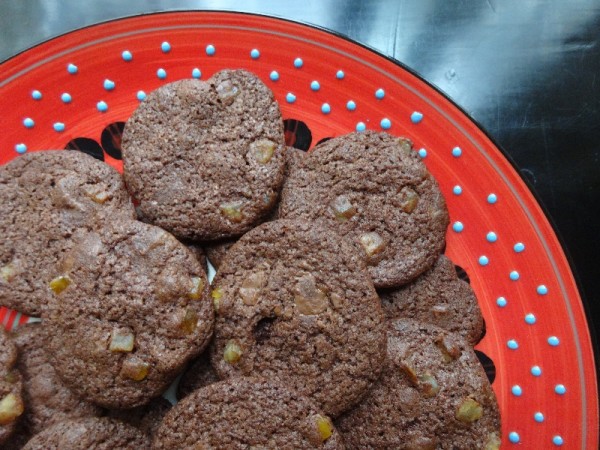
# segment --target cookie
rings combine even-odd
[[[150,448],[150,439],[140,431],[133,427],[118,420],[106,418],[83,418],[57,423],[33,437],[22,450],[86,450],[90,449],[99,450],[137,450]]]
[[[149,402],[147,405],[143,405],[132,409],[110,410],[108,414],[109,417],[120,420],[128,424],[133,426],[141,431],[146,435],[152,438],[162,421],[165,415],[172,407],[171,403],[164,397],[157,397]]]
[[[429,323],[460,335],[473,345],[479,341],[482,335],[484,327],[484,321],[475,295],[469,284],[458,278],[454,264],[442,254],[437,261],[434,266],[411,283],[399,289],[379,291],[383,309],[387,318],[407,318]]]
[[[385,325],[380,303],[361,256],[353,247],[332,230],[304,221],[279,220],[263,224],[244,235],[229,251],[214,280],[212,295],[217,313],[214,338],[211,348],[211,363],[220,377],[257,375],[279,382],[314,400],[328,415],[335,416],[357,403],[379,374],[385,355]]]
[[[283,178],[285,146],[281,114],[272,92],[255,75],[243,70],[224,70],[214,74],[208,81],[182,80],[162,86],[147,96],[126,123],[122,143],[125,179],[132,194],[139,202],[139,210],[144,219],[169,231],[178,237],[199,240],[211,240],[239,236],[262,220],[275,205]]]
[[[238,239],[230,239],[206,244],[205,247],[206,254],[209,260],[215,269],[218,269],[225,256],[226,253],[237,240]],[[283,186],[285,186],[285,181],[289,172],[307,153],[303,151],[292,147],[287,147],[285,155],[285,169]],[[275,220],[279,217],[278,204],[265,219],[265,221],[271,221]]]
[[[48,339],[44,324],[34,323],[20,326],[11,334],[18,349],[17,367],[23,377],[23,395],[26,407],[22,420],[24,427],[23,432],[31,435],[35,435],[56,422],[84,417],[100,416],[104,413],[101,408],[76,396],[72,391],[63,384],[50,363],[44,346]]]
[[[438,186],[408,140],[372,130],[333,138],[317,146],[290,172],[283,190],[279,210],[280,218],[299,218],[330,227],[351,241],[362,253],[376,288],[396,287],[407,283],[432,266],[444,248],[446,230],[449,220],[445,202]]]
[[[314,449],[344,449],[342,439],[329,418],[310,400],[271,380],[242,377],[213,384],[196,391],[181,401],[167,414],[154,439],[153,449],[226,449],[230,450],[255,449],[283,449],[287,450]]]
[[[104,229],[81,236],[73,249],[61,262],[61,272],[56,275],[61,284],[54,294],[60,301],[52,302],[43,318],[48,329],[48,346],[51,363],[65,384],[81,397],[107,408],[130,408],[139,406],[160,395],[187,363],[202,351],[211,338],[214,312],[212,302],[208,295],[208,282],[204,271],[192,253],[171,235],[158,227],[135,221],[119,221]]]
[[[17,356],[17,348],[2,327],[0,327],[0,445],[8,441],[11,436],[15,431],[21,417],[24,411],[24,404],[22,396],[22,381],[20,373],[15,367]]]
[[[500,417],[497,402],[486,375],[470,345],[459,336],[432,325],[404,319],[389,321],[387,362],[382,375],[363,402],[337,420],[336,425],[344,437],[347,449],[375,449],[386,448],[409,449],[498,449],[500,445]]]
[[[52,298],[49,294],[48,284],[51,280],[57,261],[70,247],[70,237],[79,228],[95,228],[100,223],[112,221],[117,216],[134,217],[134,209],[119,173],[106,164],[78,151],[42,151],[27,153],[0,167],[0,243],[0,306],[5,306],[33,316],[39,316],[47,303]]]
[[[218,377],[211,365],[208,352],[205,352],[188,366],[181,378],[177,390],[177,398],[181,399],[198,389],[219,381]]]

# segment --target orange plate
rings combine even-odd
[[[324,138],[339,135],[364,127],[409,137],[438,181],[447,200],[452,224],[447,233],[447,255],[467,271],[487,322],[487,334],[477,348],[492,359],[498,372],[493,385],[501,407],[504,447],[595,449],[598,443],[598,402],[592,346],[581,300],[564,253],[543,211],[509,162],[480,128],[452,102],[401,65],[353,42],[321,30],[286,21],[248,14],[213,12],[176,12],[135,17],[96,25],[58,37],[15,56],[0,66],[0,110],[2,114],[0,141],[0,163],[5,163],[25,151],[64,147],[78,136],[90,139],[81,145],[120,169],[118,127],[108,125],[125,121],[140,102],[137,97],[169,82],[199,74],[203,80],[222,68],[246,68],[261,77],[276,95],[285,118],[303,121],[312,134],[312,145]],[[5,309],[0,310],[0,322],[9,328],[28,319]],[[293,137],[296,122],[288,122],[288,137]]]

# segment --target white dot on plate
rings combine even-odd
[[[386,118],[383,118],[380,123],[381,128],[385,130],[391,128],[391,123],[390,119]]]
[[[142,90],[141,90],[137,92],[136,97],[139,101],[141,101],[145,100],[146,96],[146,93]]]
[[[520,437],[518,433],[513,431],[514,432],[510,432],[508,436],[510,442],[513,443],[519,443],[520,441]]]
[[[548,344],[554,347],[558,346],[560,342],[559,338],[555,336],[550,336],[547,341],[548,341]]]
[[[490,193],[487,198],[487,202],[490,204],[495,204],[497,201],[497,195],[493,193]]]
[[[320,83],[318,81],[314,80],[313,80],[310,85],[312,91],[318,91],[320,88]]]
[[[42,98],[42,94],[39,90],[36,90],[32,91],[31,95],[34,100],[41,100]]]
[[[329,114],[331,112],[331,108],[329,104],[327,103],[323,103],[321,107],[321,110],[323,114]]]
[[[346,105],[347,110],[352,111],[354,111],[356,108],[356,104],[353,100],[349,100]]]
[[[464,230],[464,226],[461,221],[457,221],[453,223],[452,227],[453,231],[457,232],[458,233],[462,232]]]
[[[109,79],[105,79],[103,83],[104,90],[105,89],[109,91],[114,89],[115,87],[115,82]]]
[[[126,50],[122,52],[122,59],[127,62],[132,60],[133,58],[133,56],[131,52],[127,50]]]
[[[286,94],[286,101],[289,103],[294,103],[296,100],[296,96],[292,93],[291,92]]]
[[[539,412],[536,412],[534,415],[534,420],[539,423],[540,423],[544,422],[545,418],[543,413]]]
[[[108,106],[106,102],[102,101],[100,101],[97,103],[97,107],[98,111],[102,112],[106,112],[108,110]]]
[[[356,131],[357,131],[361,132],[366,130],[366,126],[365,123],[361,122],[358,122],[356,126]]]
[[[536,377],[537,377],[541,376],[542,372],[541,368],[538,366],[536,365],[531,368],[531,374]]]
[[[257,48],[251,50],[250,55],[252,59],[258,59],[260,56],[260,52]]]
[[[503,308],[504,307],[507,305],[507,300],[503,297],[499,297],[496,301],[496,302],[498,306]]]
[[[529,312],[526,316],[525,314],[525,319],[524,319],[527,324],[531,325],[535,324],[537,320],[534,314],[530,313]]]
[[[167,77],[167,73],[164,68],[159,68],[156,73],[157,77],[160,79],[164,79]]]
[[[272,81],[278,81],[280,77],[278,72],[276,71],[272,71],[269,76]]]
[[[478,261],[481,266],[485,266],[489,264],[489,259],[487,256],[483,255],[479,257]]]
[[[455,157],[460,157],[462,154],[462,149],[459,147],[457,146],[453,148],[451,154]]]
[[[456,195],[461,195],[462,193],[462,187],[458,185],[455,185],[453,188],[453,193]]]
[[[72,100],[72,98],[70,94],[65,92],[66,93],[61,94],[61,100],[62,102],[67,104],[71,102]]]
[[[208,45],[207,45],[205,50],[207,55],[209,56],[213,56],[216,52],[216,49],[214,45],[210,44]]]
[[[297,57],[294,61],[294,67],[299,68],[301,68],[303,65],[303,60],[301,58]]]
[[[427,155],[427,150],[424,148],[420,148],[417,153],[421,158],[425,158]]]
[[[518,349],[519,346],[517,341],[513,339],[511,339],[507,341],[507,347],[512,350],[514,350]]]
[[[524,251],[525,250],[525,246],[523,243],[519,242],[515,244],[513,248],[516,253],[520,253]]]
[[[196,79],[202,78],[201,77],[202,74],[199,68],[194,68],[192,71],[192,77]]]
[[[171,46],[169,42],[165,41],[163,43],[162,41],[161,48],[162,52],[166,53],[170,52],[171,48]]]
[[[26,152],[27,151],[27,147],[24,143],[20,143],[15,145],[15,151],[20,154],[22,154]]]
[[[78,71],[78,67],[74,64],[70,63],[67,65],[67,69],[68,73],[72,74],[76,74]]]
[[[380,88],[375,91],[375,97],[378,99],[383,99],[385,96],[385,91],[381,88]]]
[[[61,132],[65,130],[65,124],[61,122],[57,122],[53,124],[53,127],[56,132]]]
[[[339,69],[336,73],[336,78],[341,80],[342,79],[346,76],[345,75],[344,71],[340,70]]]

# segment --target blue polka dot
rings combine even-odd
[[[415,124],[416,124],[420,123],[423,119],[423,114],[419,112],[416,111],[411,114],[411,121]]]
[[[137,92],[136,96],[139,101],[141,101],[145,100],[146,96],[146,93],[142,90],[141,90]]]
[[[491,231],[489,232],[488,232],[486,236],[486,240],[491,243],[493,243],[497,241],[497,236],[495,232]]]
[[[417,153],[421,158],[425,158],[427,155],[427,150],[424,148],[420,148]]]
[[[523,392],[521,387],[518,385],[514,385],[513,387],[512,385],[511,391],[513,395],[518,397],[522,395]]]
[[[272,71],[270,74],[270,79],[273,81],[278,81],[280,77],[277,71]]]
[[[102,112],[106,112],[108,110],[108,106],[106,102],[102,101],[100,101],[97,103],[97,107],[98,111]]]
[[[315,80],[311,82],[310,86],[312,91],[318,91],[320,88],[320,83],[317,81]]]
[[[455,232],[459,233],[463,231],[464,227],[464,225],[459,221],[457,221],[453,223],[452,228]]]
[[[342,70],[338,70],[336,73],[336,78],[342,80],[340,79],[344,79],[345,75],[345,74]]]
[[[479,257],[478,261],[481,266],[485,266],[489,264],[489,259],[487,256],[483,255]]]
[[[109,79],[105,79],[103,85],[103,86],[105,90],[110,91],[114,89],[115,87],[115,82]]]
[[[549,345],[553,346],[554,347],[558,346],[560,342],[558,338],[559,337],[554,336],[550,336],[552,337],[549,337],[547,341],[548,341]]]
[[[35,124],[34,120],[30,118],[25,118],[23,121],[23,125],[27,128],[33,128]]]
[[[192,71],[192,77],[196,79],[197,79],[201,78],[202,74],[200,69],[198,68],[194,68]]]
[[[383,99],[385,96],[385,91],[381,88],[380,88],[375,91],[375,97],[378,99]]]
[[[461,195],[462,193],[462,187],[458,185],[455,185],[453,188],[453,194],[457,195]]]
[[[124,50],[121,55],[123,60],[129,62],[127,61],[131,61],[133,58],[133,56],[131,52],[127,50]]]
[[[171,48],[171,46],[169,42],[165,41],[166,42],[162,42],[161,47],[161,49],[163,53],[167,53],[170,52]]]
[[[20,154],[22,154],[26,152],[27,151],[27,147],[24,143],[20,143],[15,145],[15,151]]]
[[[350,100],[349,100],[346,105],[347,110],[352,111],[354,111],[356,108],[356,103],[354,101]]]
[[[496,301],[496,302],[498,306],[503,308],[504,307],[507,305],[507,300],[503,297],[499,297]]]
[[[63,103],[67,103],[67,104],[71,102],[72,100],[72,98],[70,94],[68,93],[64,93],[62,94],[61,95],[61,100]]]
[[[490,193],[487,198],[487,202],[490,204],[495,204],[497,201],[497,195],[493,193]]]
[[[159,68],[156,73],[157,77],[160,79],[164,79],[167,77],[167,73],[163,68]]]
[[[462,150],[461,148],[457,146],[452,149],[452,155],[455,157],[460,157],[462,154]]]
[[[42,93],[38,90],[34,90],[31,95],[34,100],[38,100],[42,99]]]
[[[67,69],[68,73],[72,74],[76,74],[78,71],[78,67],[75,65],[71,63],[70,62],[67,66]]]
[[[257,49],[252,49],[250,52],[250,57],[253,59],[258,59],[260,56],[260,51]]]
[[[560,384],[559,384],[555,386],[555,392],[560,395],[564,395],[566,393],[566,389],[564,385]]]
[[[299,58],[295,58],[294,63],[294,67],[299,68],[301,68],[303,65],[303,61],[302,59],[298,57]]]
[[[545,418],[543,414],[544,413],[538,412],[537,411],[534,415],[534,420],[539,423],[540,423],[544,422]]]
[[[536,318],[534,314],[530,313],[525,316],[525,319],[524,319],[527,324],[531,325],[535,324],[537,319]]]
[[[523,243],[519,242],[515,244],[513,248],[515,252],[519,253],[524,251],[525,247],[525,246]]]
[[[381,128],[385,130],[389,129],[391,127],[391,123],[390,119],[386,118],[383,118],[380,123]]]
[[[329,114],[331,112],[331,108],[329,104],[328,103],[325,103],[321,106],[321,110],[323,114]]]
[[[356,126],[356,131],[361,132],[366,130],[366,125],[362,122],[358,122]]]
[[[520,276],[520,274],[516,271],[514,270],[510,272],[509,277],[512,281],[516,281],[519,280]]]
[[[536,290],[539,295],[546,295],[548,292],[548,288],[544,285],[539,285]]]
[[[60,122],[57,122],[53,124],[53,127],[56,132],[63,132],[65,129],[65,124]]]
[[[205,50],[207,55],[209,56],[213,56],[216,52],[216,49],[214,45],[210,44],[208,45],[207,45]]]
[[[510,432],[508,436],[510,442],[515,444],[520,442],[520,437],[518,433],[513,431],[514,432]]]
[[[542,371],[540,367],[536,365],[531,368],[531,374],[536,377],[537,377],[541,376],[542,372]]]
[[[553,444],[557,446],[562,446],[564,442],[563,438],[561,436],[557,435],[555,435],[552,439]]]
[[[519,346],[516,340],[512,339],[507,341],[507,347],[512,350],[514,350],[518,349]]]
[[[292,93],[287,93],[286,96],[286,101],[289,103],[294,103],[296,100],[296,96]]]

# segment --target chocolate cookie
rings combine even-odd
[[[98,416],[103,415],[103,410],[97,406],[78,397],[68,388],[63,384],[50,363],[44,346],[48,339],[44,324],[36,323],[19,326],[13,333],[13,339],[18,349],[17,367],[23,377],[23,395],[26,407],[22,420],[24,426],[23,432],[31,435],[35,435],[54,423],[76,418]]]
[[[338,419],[336,425],[344,437],[348,449],[378,449],[382,448],[409,449],[498,449],[500,445],[500,415],[495,397],[484,371],[469,344],[459,336],[434,326],[409,320],[399,319],[389,322],[387,362],[381,377],[361,404]]]
[[[208,240],[239,236],[259,222],[274,207],[283,178],[285,146],[281,113],[272,93],[255,75],[243,70],[222,70],[206,81],[183,80],[165,85],[150,94],[129,119],[125,126],[122,143],[125,180],[134,197],[140,202],[139,209],[144,219],[160,226],[181,238]]]
[[[483,332],[483,318],[474,293],[469,284],[459,279],[453,263],[442,254],[437,261],[434,266],[411,283],[399,289],[379,291],[383,309],[388,318],[407,318],[430,323],[462,336],[473,345],[479,341]]]
[[[449,220],[446,205],[438,186],[408,140],[373,131],[367,131],[337,137],[320,144],[290,172],[283,191],[280,206],[280,218],[300,218],[330,227],[351,240],[362,253],[375,286],[379,288],[395,287],[407,283],[432,266],[444,247],[446,230]]]
[[[130,408],[144,404],[161,393],[190,360],[201,352],[210,340],[213,324],[213,306],[208,294],[208,282],[204,271],[192,253],[171,235],[158,227],[135,221],[120,221],[104,229],[81,236],[73,250],[62,261],[55,294],[60,301],[52,302],[44,317],[49,334],[48,345],[51,362],[64,383],[83,398],[108,408]]]
[[[229,239],[206,244],[205,247],[206,254],[209,260],[215,269],[218,269],[225,256],[226,253],[237,240],[238,239]],[[289,171],[293,169],[298,162],[303,159],[307,152],[291,147],[287,147],[285,155],[285,169],[283,187],[285,184]],[[277,220],[279,216],[279,204],[277,204],[265,219],[265,221],[270,221]]]
[[[137,450],[150,448],[150,439],[140,431],[133,427],[118,420],[106,418],[84,418],[60,422],[46,429],[32,438],[22,450],[86,450],[90,449],[99,450]]]
[[[183,374],[180,380],[177,391],[177,398],[181,399],[198,389],[209,385],[218,381],[219,379],[216,373],[210,364],[210,360],[208,352],[205,352],[188,366],[186,370]]]
[[[180,402],[167,414],[154,439],[153,449],[225,449],[229,450],[264,449],[332,449],[344,449],[342,439],[330,420],[312,401],[270,380],[240,377],[208,386],[194,392]]]
[[[146,435],[152,438],[160,425],[165,415],[172,407],[171,403],[164,397],[157,397],[147,404],[131,409],[113,410],[109,411],[108,416],[112,418],[118,419],[133,426],[141,431]]]
[[[0,167],[0,243],[0,304],[30,315],[39,316],[48,301],[53,300],[47,285],[52,279],[57,261],[71,247],[70,238],[78,228],[97,228],[99,223],[108,222],[119,216],[134,218],[134,209],[119,173],[106,164],[78,151],[44,151],[28,153]]]
[[[7,441],[15,431],[19,420],[24,410],[24,404],[22,396],[22,381],[20,373],[15,367],[17,356],[17,350],[14,344],[3,328],[0,327],[0,445]]]
[[[191,251],[198,261],[203,269],[206,271],[207,269],[206,255],[204,250],[199,244],[191,243],[185,243],[186,247]]]
[[[335,416],[357,403],[380,373],[385,355],[385,322],[379,301],[361,256],[352,246],[331,230],[318,225],[302,221],[279,220],[263,224],[244,235],[229,251],[214,280],[212,294],[216,308],[215,337],[211,346],[211,363],[220,377],[256,375],[280,382],[315,401],[327,414]]]

